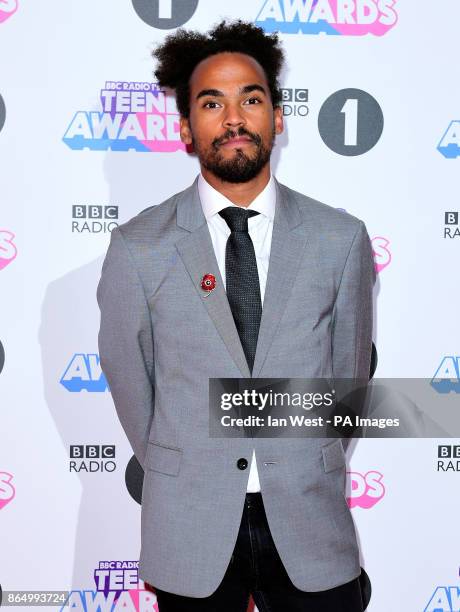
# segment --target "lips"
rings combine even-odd
[[[225,140],[222,144],[224,147],[225,145],[234,146],[240,144],[246,144],[254,142],[251,138],[247,137],[237,137],[231,139]]]

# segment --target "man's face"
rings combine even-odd
[[[190,115],[188,119],[181,117],[181,138],[184,143],[193,145],[202,166],[221,180],[233,183],[244,183],[256,177],[269,161],[275,135],[283,131],[282,112],[280,108],[273,109],[268,85],[264,71],[255,59],[245,54],[224,52],[211,56],[199,63],[191,75],[190,84]]]

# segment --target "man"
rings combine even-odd
[[[182,141],[194,147],[202,171],[193,185],[162,203],[146,210],[113,231],[97,294],[102,316],[99,338],[100,357],[123,428],[144,471],[139,576],[156,588],[160,611],[245,611],[251,592],[259,610],[359,612],[363,609],[359,584],[360,561],[353,521],[345,497],[345,454],[341,439],[210,438],[209,433],[208,378],[291,377],[367,378],[369,373],[372,331],[372,288],[375,277],[371,246],[364,224],[354,217],[295,192],[277,182],[271,174],[269,160],[275,137],[284,130],[278,79],[284,56],[277,37],[239,20],[219,25],[207,35],[179,30],[155,50],[159,85],[175,88]]]

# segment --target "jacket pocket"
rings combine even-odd
[[[182,449],[176,447],[168,446],[155,442],[149,441],[145,459],[145,468],[168,475],[173,476],[177,476],[180,470],[180,466],[182,458]]]
[[[332,443],[322,447],[322,452],[324,467],[325,472],[329,472],[339,468],[344,467],[346,463],[345,454],[342,443],[342,440],[339,438]]]

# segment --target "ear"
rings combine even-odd
[[[180,137],[182,142],[187,145],[191,145],[192,143],[192,135],[190,127],[189,119],[181,116],[180,119]]]
[[[277,105],[274,109],[274,118],[275,134],[278,135],[282,133],[283,133],[284,129],[283,112],[281,107]]]

